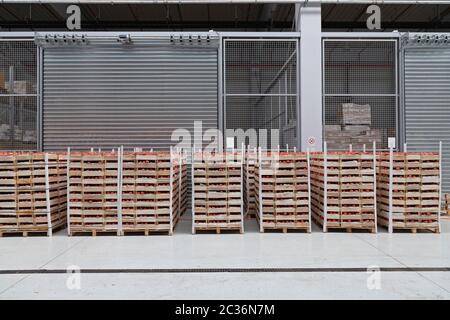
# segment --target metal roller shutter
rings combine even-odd
[[[404,53],[404,100],[405,122],[405,135],[408,151],[437,151],[439,147],[439,141],[443,141],[443,176],[442,180],[444,192],[450,192],[450,70],[450,48],[425,46],[416,48],[405,48]]]
[[[84,45],[58,45],[45,47],[44,54],[43,81],[43,150],[65,150],[69,145],[73,149],[87,149],[93,147],[114,148],[118,146],[152,148],[156,150],[167,150],[172,143],[171,136],[174,129],[185,128],[192,132],[195,120],[202,120],[203,130],[217,128],[218,96],[217,74],[218,70],[217,45],[212,41],[206,45],[177,46],[170,44],[169,39],[154,41],[136,41],[128,45],[119,44],[115,39],[104,39]]]

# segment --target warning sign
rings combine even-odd
[[[312,136],[310,137],[309,137],[307,141],[309,146],[315,146],[316,142],[316,138]]]

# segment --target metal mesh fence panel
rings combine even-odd
[[[397,79],[397,42],[389,40],[325,40],[323,49],[324,69],[324,100],[324,141],[327,141],[330,150],[348,150],[350,144],[360,150],[365,144],[371,147],[374,140],[377,144],[377,149],[382,150],[387,149],[388,137],[397,137],[398,92]]]
[[[37,125],[38,110],[37,103],[37,47],[33,41],[19,40],[1,40],[0,45],[0,150],[37,150]]]
[[[256,145],[247,138],[246,145],[250,142],[250,146],[267,146],[269,148],[285,147],[288,143],[291,147],[296,145],[297,102],[298,98],[297,89],[297,39],[266,39],[262,40],[246,39],[226,39],[225,43],[224,66],[224,89],[225,128],[245,131],[253,129],[256,133],[257,139]],[[276,143],[270,139],[272,130],[278,130],[279,139]]]

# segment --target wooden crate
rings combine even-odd
[[[375,192],[376,184],[375,171],[376,157],[374,153],[354,152],[329,152],[327,153],[315,153],[311,154],[311,188],[312,194],[311,198],[312,212],[312,217],[317,223],[323,227],[323,231],[326,232],[331,229],[342,229],[350,232],[354,229],[358,229],[367,230],[371,232],[376,232],[376,196]]]
[[[259,155],[258,160],[255,165],[255,193],[257,217],[261,232],[269,230],[279,230],[285,232],[289,230],[304,230],[311,233],[310,189],[309,182],[309,156],[307,153],[293,152],[264,152]]]
[[[65,225],[66,221],[66,163],[63,155],[52,153],[39,153],[25,152],[23,153],[6,153],[0,154],[0,235],[7,233],[17,233],[25,236],[31,233],[45,233],[51,236],[53,231]]]
[[[239,153],[225,153],[217,154],[195,153],[192,157],[193,160],[192,169],[193,180],[192,178],[193,202],[192,206],[193,218],[192,232],[195,233],[202,230],[213,231],[219,233],[226,230],[233,230],[244,233],[243,222],[243,156]]]
[[[134,233],[141,233],[147,235],[155,233],[166,233],[171,235],[185,206],[184,180],[186,176],[183,172],[186,161],[181,153],[169,152],[133,152],[99,153],[80,153],[70,154],[69,173],[69,183],[70,187],[69,230],[70,235],[86,232],[92,234],[113,232],[119,235]]]
[[[256,217],[256,213],[257,211],[256,207],[255,188],[255,166],[257,159],[257,151],[255,150],[246,152],[244,162],[244,211],[246,216],[251,218],[252,217]]]
[[[380,224],[388,228],[390,232],[400,229],[408,230],[415,233],[419,230],[429,230],[435,232],[440,232],[439,222],[440,206],[440,162],[438,153],[410,153],[396,152],[394,153],[381,153],[378,169],[377,195],[378,201],[378,220]],[[392,190],[392,197],[390,197],[390,187]],[[392,157],[392,167],[389,165]],[[390,211],[390,203],[393,207]]]

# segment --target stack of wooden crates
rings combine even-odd
[[[63,155],[51,153],[6,153],[0,154],[0,236],[5,233],[21,233],[24,237],[30,233],[46,233],[50,236],[54,230],[66,224],[66,163]]]
[[[407,153],[397,152],[395,153],[380,153],[379,158],[378,187],[378,205],[379,211],[378,220],[381,225],[388,227],[390,232],[399,229],[405,229],[414,232],[421,230],[429,230],[435,232],[439,232],[440,195],[440,158],[438,153]]]
[[[243,156],[240,152],[220,153],[203,153],[199,152],[192,155],[192,169],[193,215],[192,234],[201,231],[213,231],[219,233],[225,230],[233,230],[244,233],[243,216]]]
[[[377,231],[376,212],[376,175],[376,158],[375,153],[353,152],[331,152],[327,153],[313,153],[311,156],[311,165],[312,211],[314,220],[323,227],[323,231],[326,232],[330,229],[343,229],[350,233],[354,229],[359,229],[368,230],[373,233]]]
[[[184,197],[186,196],[185,183],[182,179],[186,177],[185,157],[181,153],[163,152],[78,152],[69,154],[68,168],[69,184],[69,203],[68,214],[69,226],[68,231],[70,235],[87,232],[95,235],[100,232],[114,232],[120,235],[132,232],[138,232],[146,235],[157,232],[163,232],[171,235],[178,221],[182,211],[186,206]]]
[[[257,217],[261,232],[268,230],[279,230],[286,232],[289,230],[304,230],[311,233],[310,189],[309,178],[309,156],[307,153],[291,152],[260,152],[255,167],[255,193]]]
[[[146,235],[152,232],[167,232],[172,235],[175,226],[178,222],[180,217],[183,204],[183,185],[182,180],[183,158],[177,153],[142,153],[130,152],[123,155],[122,190],[122,229],[124,233],[131,232],[142,232]]]
[[[118,210],[119,174],[120,160],[118,151],[114,153],[98,152],[77,152],[68,154],[68,232],[70,236],[81,232],[91,232],[95,236],[97,232],[116,232],[120,235],[119,228],[119,215]]]

